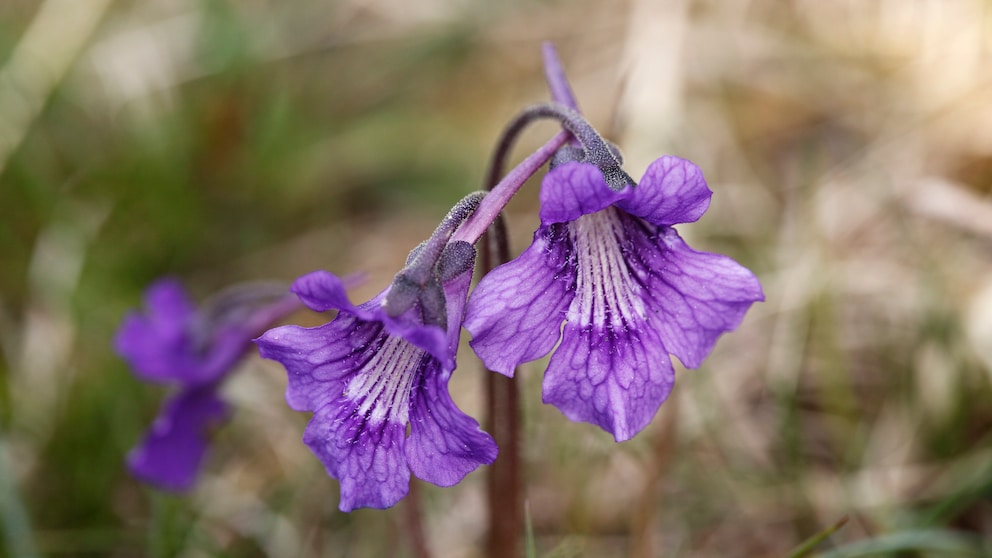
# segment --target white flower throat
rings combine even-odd
[[[412,386],[422,365],[422,360],[427,357],[426,351],[416,347],[403,338],[389,335],[382,346],[348,383],[343,395],[359,404],[357,412],[367,417],[372,424],[379,424],[386,420],[396,423],[404,424],[408,422],[410,397]]]
[[[622,329],[633,322],[644,318],[645,312],[640,293],[641,286],[630,274],[621,247],[626,237],[618,212],[615,208],[609,207],[603,210],[580,217],[569,224],[569,236],[575,250],[577,261],[577,280],[575,298],[569,309],[567,320],[585,327],[591,325],[599,328]]]

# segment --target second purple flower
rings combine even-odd
[[[489,368],[510,376],[518,364],[541,358],[554,349],[544,380],[543,399],[559,408],[569,419],[597,424],[620,441],[631,438],[648,424],[674,385],[674,371],[668,354],[676,355],[686,367],[698,367],[721,334],[737,327],[752,302],[764,300],[760,284],[751,272],[726,256],[692,250],[671,226],[695,221],[707,210],[711,194],[698,168],[688,161],[668,156],[655,160],[638,186],[611,189],[597,165],[571,161],[551,170],[542,182],[540,228],[535,232],[533,244],[516,259],[497,268],[482,279],[469,300],[464,326],[473,334],[472,347]]]

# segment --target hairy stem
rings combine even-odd
[[[585,153],[584,161],[596,165],[601,171],[608,185],[615,190],[621,190],[626,187],[635,185],[634,181],[622,168],[620,162],[609,145],[602,137],[581,114],[569,107],[558,103],[545,103],[525,109],[507,129],[522,128],[528,124],[540,119],[553,119],[559,121],[565,129],[575,137],[581,145]]]
[[[475,244],[494,221],[512,197],[526,181],[531,176],[553,156],[555,152],[567,142],[570,135],[566,132],[561,132],[524,160],[499,181],[484,198],[477,209],[451,237],[451,241],[460,240]]]

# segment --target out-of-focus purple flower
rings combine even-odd
[[[498,453],[494,440],[456,406],[448,393],[448,383],[453,370],[465,300],[471,279],[474,252],[467,243],[460,243],[463,250],[454,266],[429,262],[441,289],[424,299],[431,289],[401,289],[399,277],[386,291],[357,307],[349,301],[339,279],[329,272],[317,271],[299,278],[291,288],[313,311],[340,310],[333,322],[312,329],[286,325],[269,331],[257,340],[262,356],[279,361],[288,371],[287,403],[296,410],[314,412],[303,439],[341,486],[340,510],[349,511],[359,507],[388,508],[407,494],[411,475],[440,486],[452,486],[480,465],[492,463]],[[418,303],[399,304],[400,313],[390,312],[389,298],[411,300],[420,295]]]
[[[166,402],[141,443],[131,450],[126,461],[133,476],[160,488],[179,491],[189,489],[193,484],[207,448],[207,437],[210,427],[226,419],[229,413],[227,406],[218,396],[219,385],[251,347],[250,340],[266,327],[299,307],[299,302],[287,295],[284,287],[250,285],[224,291],[198,312],[177,280],[163,279],[152,285],[146,292],[144,313],[134,312],[126,317],[115,338],[114,345],[119,355],[127,361],[136,375],[146,381],[174,386],[177,390]]]
[[[591,422],[612,433],[617,441],[627,440],[646,426],[674,386],[674,372],[669,355],[675,355],[688,368],[698,367],[721,334],[737,327],[751,304],[764,298],[759,282],[751,272],[726,256],[696,251],[689,247],[671,226],[698,220],[708,207],[711,195],[699,169],[689,161],[667,155],[651,164],[639,185],[611,189],[597,165],[569,161],[551,170],[542,182],[540,224],[531,246],[516,259],[493,270],[483,278],[469,299],[464,326],[473,334],[471,345],[489,369],[511,376],[516,365],[543,357],[556,347],[543,381],[543,400],[558,407],[571,420]]]

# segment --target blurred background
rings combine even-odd
[[[526,493],[538,556],[783,556],[845,517],[849,521],[814,552],[823,556],[983,556],[992,546],[992,17],[984,0],[841,2],[758,0],[591,1],[363,0],[280,2],[260,0],[4,0],[0,12],[0,550],[10,556],[412,556],[401,509],[337,512],[337,484],[299,441],[308,417],[284,406],[285,371],[253,356],[224,387],[235,417],[218,429],[199,484],[187,495],[160,494],[129,478],[122,459],[154,417],[166,390],[137,382],[109,345],[121,318],[155,277],[176,275],[199,300],[236,281],[292,278],[315,269],[369,274],[355,301],[377,293],[455,201],[481,185],[490,152],[504,123],[526,105],[548,99],[541,68],[540,41],[555,40],[585,116],[625,151],[628,172],[637,178],[654,158],[670,152],[700,165],[716,195],[708,215],[679,231],[698,249],[726,253],[757,272],[768,296],[698,371],[679,369],[676,390],[648,429],[622,445],[591,425],[571,423],[540,401],[541,363],[523,369]],[[449,490],[419,483],[428,547],[439,557],[480,557],[485,533],[484,470]],[[481,371],[465,345],[451,390],[461,408],[481,419]],[[507,209],[516,252],[526,246],[536,223],[536,180]],[[515,155],[521,158],[556,132],[552,124],[529,129]],[[327,317],[300,314],[294,322],[317,325]]]

